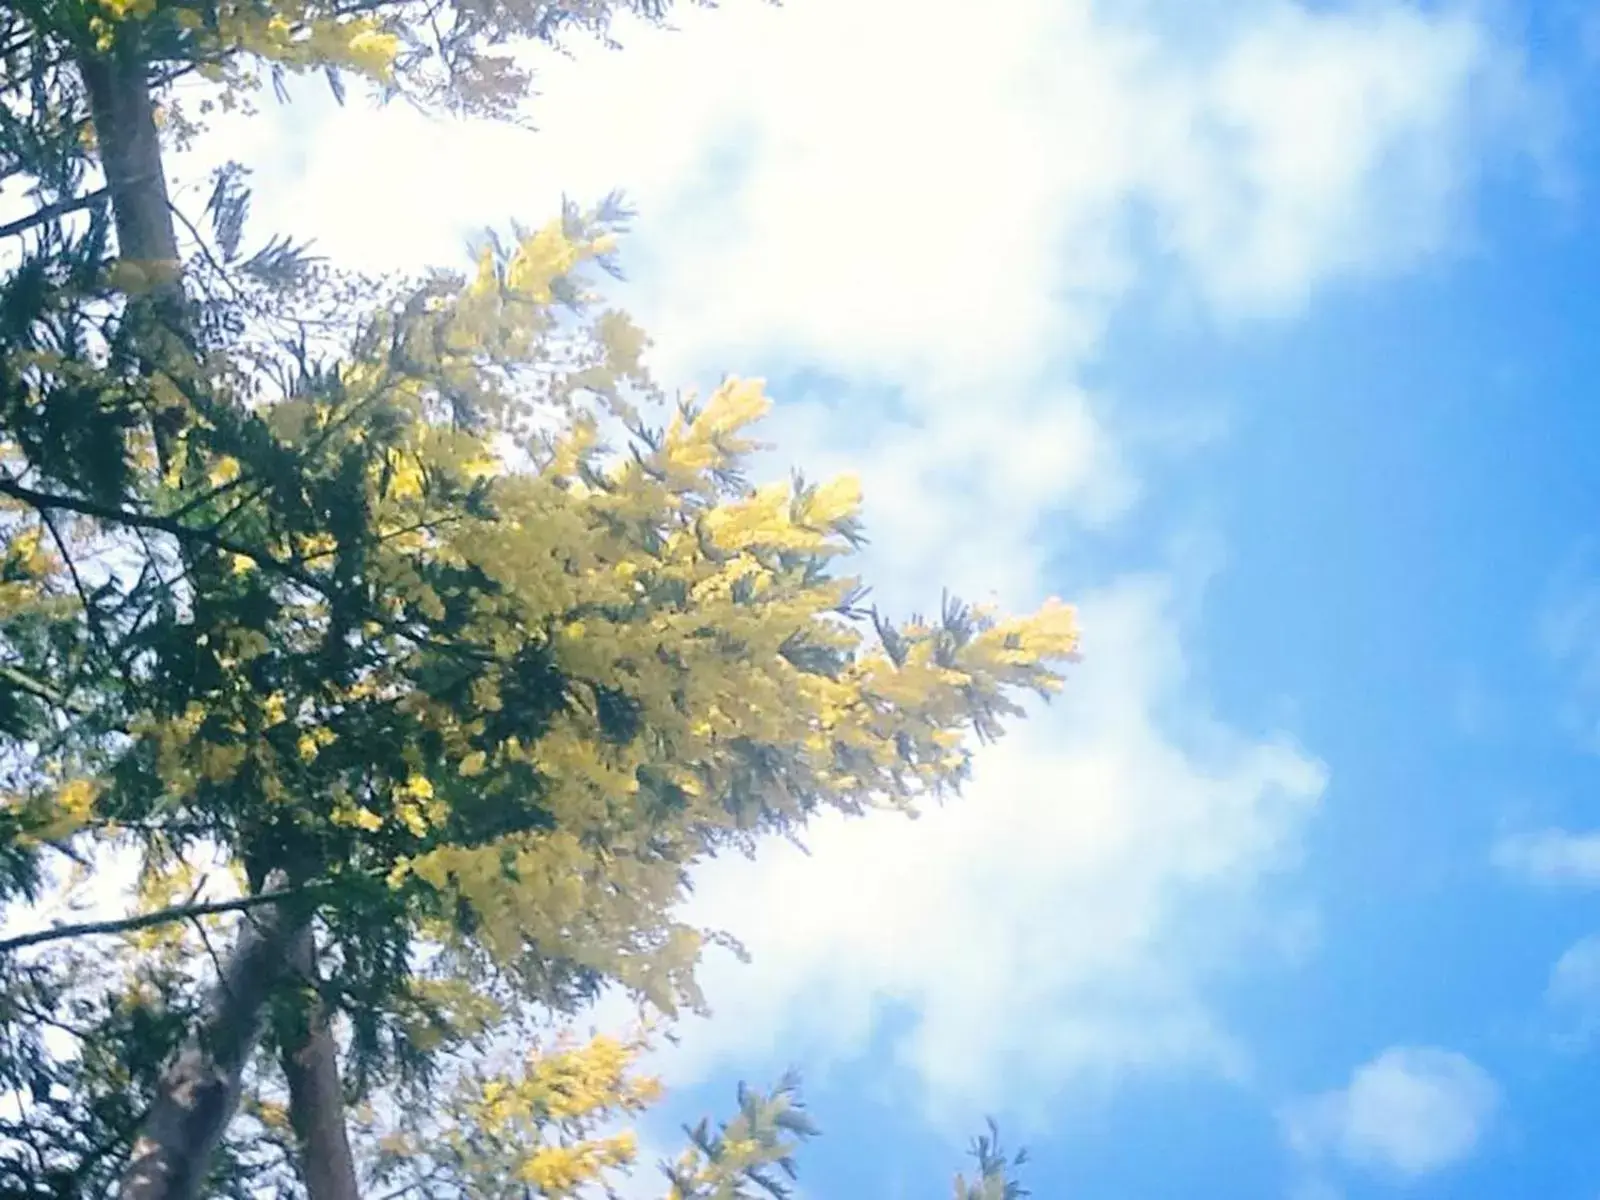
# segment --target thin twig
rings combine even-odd
[[[112,649],[87,588],[78,570],[67,540],[60,530],[50,510],[42,508],[39,513],[41,521],[50,534],[64,562],[84,610],[86,624],[91,636],[131,690],[135,686],[126,665]],[[83,711],[68,709],[80,715],[85,715]]]
[[[217,953],[200,917],[192,915],[189,919],[192,923],[202,942],[205,949],[217,972],[219,988],[229,995],[230,1000],[237,1000],[229,988],[227,969]]]
[[[183,905],[123,918],[70,925],[60,925],[0,940],[0,955],[30,946],[60,939],[115,934],[133,931],[159,924],[202,916],[248,910],[287,899],[305,896],[313,890],[309,886],[283,889],[222,901]]]

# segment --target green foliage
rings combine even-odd
[[[676,1163],[662,1165],[670,1186],[669,1200],[742,1200],[759,1197],[783,1200],[792,1194],[790,1184],[799,1176],[793,1155],[800,1142],[818,1133],[800,1101],[798,1075],[787,1075],[770,1095],[739,1085],[737,1115],[713,1132],[705,1119],[688,1131],[690,1145]]]
[[[0,1094],[8,1098],[7,1112],[0,1119],[0,1193],[10,1197],[104,1195],[120,1173],[159,1072],[186,1029],[198,999],[173,964],[153,955],[110,971],[107,956],[80,950],[53,956],[49,962],[8,963],[0,996]]]
[[[506,1070],[486,1071],[476,1064],[463,1067],[450,1090],[409,1097],[392,1122],[374,1118],[361,1126],[363,1147],[373,1166],[373,1186],[433,1200],[523,1200],[525,1196],[576,1197],[608,1193],[620,1175],[641,1172],[638,1136],[623,1124],[655,1104],[663,1094],[658,1079],[638,1073],[637,1060],[650,1044],[643,1036],[627,1042],[601,1034],[581,1046],[564,1037],[545,1049],[537,1047]],[[801,1099],[798,1075],[790,1072],[769,1093],[739,1085],[735,1115],[714,1125],[707,1119],[685,1129],[687,1143],[680,1155],[656,1165],[666,1188],[664,1200],[785,1200],[795,1194],[798,1149],[819,1134]],[[993,1121],[970,1149],[977,1173],[972,1181],[956,1177],[956,1200],[1020,1200],[1028,1195],[1013,1173],[1027,1161],[1024,1152],[1008,1158],[1001,1150]]]
[[[963,1175],[958,1175],[955,1182],[955,1200],[1020,1200],[1030,1194],[1018,1181],[1013,1172],[1023,1166],[1027,1160],[1026,1150],[1018,1150],[1009,1160],[1001,1145],[998,1128],[992,1119],[986,1133],[975,1138],[971,1151],[977,1170],[977,1177],[970,1182]]]

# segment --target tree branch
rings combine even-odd
[[[85,715],[87,711],[76,705],[66,696],[22,671],[9,665],[0,664],[0,678],[39,698],[76,715]]]
[[[94,205],[108,198],[109,190],[103,187],[85,195],[45,205],[29,215],[0,226],[0,238],[7,238],[19,235],[57,218]]]
[[[296,887],[275,890],[229,900],[181,905],[129,917],[70,925],[59,925],[0,940],[0,955],[30,946],[67,938],[113,934],[132,931],[155,925],[204,916],[251,909],[296,896],[303,896],[315,890],[311,887]]]
[[[0,477],[0,492],[40,510],[70,511],[114,524],[162,532],[177,538],[196,541],[222,551],[240,556],[321,594],[327,595],[326,585],[314,575],[295,565],[206,529],[188,525],[171,517],[135,512],[73,496],[39,491],[21,484],[10,478]]]
[[[42,511],[55,510],[69,511],[126,527],[162,532],[181,540],[187,539],[245,558],[330,600],[336,597],[326,582],[302,567],[218,534],[214,530],[194,527],[168,516],[135,512],[69,495],[42,492],[25,486],[8,477],[0,476],[0,495],[7,495]],[[484,651],[468,644],[450,644],[408,628],[402,622],[367,609],[362,615],[391,633],[416,645],[439,652],[484,661]]]

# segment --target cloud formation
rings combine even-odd
[[[1332,1155],[1354,1167],[1407,1180],[1448,1168],[1471,1155],[1488,1129],[1501,1100],[1498,1086],[1483,1069],[1459,1053],[1430,1047],[1392,1047],[1355,1070],[1347,1087],[1299,1101],[1283,1113],[1284,1128],[1292,1148],[1311,1159]]]
[[[1583,1050],[1591,1047],[1600,1031],[1600,934],[1591,934],[1578,940],[1566,949],[1552,966],[1545,992],[1546,1009],[1554,1025],[1557,1044],[1571,1050]]]
[[[541,58],[535,133],[479,123],[433,121],[404,108],[337,107],[323,97],[292,110],[295,137],[263,142],[259,125],[242,127],[244,152],[264,164],[256,210],[263,228],[315,226],[319,246],[343,261],[378,267],[453,260],[469,228],[554,212],[561,190],[587,199],[622,185],[643,214],[625,253],[633,282],[624,299],[657,338],[656,364],[674,384],[738,371],[826,373],[815,404],[790,396],[773,429],[785,461],[871,468],[868,515],[880,549],[873,565],[895,601],[947,584],[1029,603],[1049,555],[1049,525],[1102,527],[1130,509],[1143,484],[1114,404],[1081,388],[1078,370],[1097,356],[1108,320],[1133,297],[1155,293],[1214,319],[1293,315],[1328,283],[1398,271],[1462,238],[1473,181],[1533,134],[1530,85],[1474,5],[1365,4],[1346,10],[1274,0],[1196,4],[1023,0],[975,19],[957,0],[817,0],[780,8],[754,2],[676,13],[677,33],[622,28],[623,52]]]
[[[1496,841],[1491,858],[1500,869],[1517,878],[1544,886],[1592,887],[1600,884],[1600,833],[1582,833],[1556,829],[1509,834]]]
[[[821,1061],[862,1053],[887,1014],[895,1017],[894,1053],[915,1076],[937,1117],[970,1123],[977,1107],[1002,1101],[1022,1109],[1080,1082],[1107,1082],[1127,1070],[1179,1064],[1228,1071],[1239,1066],[1241,1050],[1211,1016],[1194,983],[1195,947],[1263,873],[1292,863],[1295,834],[1324,789],[1324,771],[1289,743],[1252,741],[1190,714],[1188,736],[1175,741],[1158,714],[1182,700],[1185,670],[1165,581],[1131,578],[1085,599],[1084,620],[1095,633],[1098,653],[1075,672],[1067,694],[981,758],[968,794],[910,824],[893,817],[820,823],[807,837],[811,858],[784,848],[716,865],[697,886],[694,916],[731,925],[755,957],[750,966],[713,958],[704,977],[716,1015],[710,1025],[688,1028],[683,1046],[662,1063],[669,1078],[690,1081],[729,1063],[781,1065],[797,1052]]]
[[[1564,1007],[1585,1008],[1592,1011],[1600,1006],[1600,935],[1590,935],[1576,942],[1564,952],[1552,969],[1546,997],[1553,1003]]]
[[[261,165],[260,224],[316,233],[320,247],[345,263],[387,268],[453,260],[469,227],[553,212],[560,189],[584,199],[624,185],[642,210],[622,298],[657,337],[656,366],[672,384],[750,369],[790,381],[769,435],[810,474],[854,467],[864,476],[873,545],[863,564],[880,598],[896,611],[936,602],[939,586],[1021,607],[1056,589],[1083,599],[1087,659],[1061,702],[981,760],[969,797],[910,826],[892,818],[818,824],[808,859],[780,846],[700,878],[695,915],[743,937],[757,956],[751,967],[712,962],[705,981],[719,1018],[692,1033],[675,1064],[687,1076],[802,1045],[822,1061],[861,1052],[894,1016],[896,1052],[932,1104],[1037,1103],[1072,1080],[1183,1064],[1233,1070],[1244,1053],[1204,1000],[1204,974],[1238,956],[1266,919],[1250,910],[1253,887],[1287,863],[1325,785],[1326,769],[1286,738],[1238,731],[1211,715],[1187,673],[1183,647],[1204,575],[1148,558],[1084,596],[1084,582],[1051,579],[1050,563],[1079,532],[1114,526],[1150,485],[1115,401],[1082,385],[1114,315],[1152,296],[1210,321],[1292,317],[1328,285],[1401,271],[1461,238],[1473,182],[1517,144],[1527,85],[1475,5],[1371,3],[1340,9],[1271,0],[1213,3],[1022,0],[981,14],[955,0],[814,0],[777,9],[756,2],[677,14],[681,34],[622,30],[626,51],[545,63],[534,133],[321,103],[296,110],[290,137],[257,139],[243,151]]]
[[[1539,647],[1555,670],[1565,691],[1559,706],[1559,715],[1568,732],[1580,747],[1590,752],[1600,752],[1600,581],[1593,543],[1586,541],[1578,546],[1551,581],[1536,620],[1535,633]]]

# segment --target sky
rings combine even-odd
[[[1017,0],[983,7],[946,0],[725,0],[719,11],[679,11],[672,33],[621,26],[622,49],[540,57],[532,131],[440,120],[300,88],[293,108],[215,131],[176,175],[181,184],[224,153],[253,165],[258,231],[309,233],[332,259],[372,268],[463,264],[469,235],[624,188],[639,213],[612,296],[653,333],[658,377],[703,391],[727,373],[762,375],[776,401],[763,470],[861,474],[871,545],[859,566],[891,610],[931,609],[944,589],[1021,610],[1057,594],[1080,606],[1085,648],[1063,695],[979,755],[967,793],[913,823],[891,816],[817,823],[806,844],[715,863],[698,878],[691,915],[739,936],[753,961],[710,956],[701,975],[715,1013],[654,1060],[672,1092],[644,1129],[647,1147],[673,1148],[679,1121],[728,1109],[735,1080],[764,1083],[797,1064],[823,1135],[802,1158],[802,1196],[883,1200],[940,1195],[983,1114],[1030,1148],[1033,1194],[1072,1200],[1600,1197],[1600,815],[1600,412],[1590,398],[1600,359],[1600,208],[1600,3],[1476,0]]]

